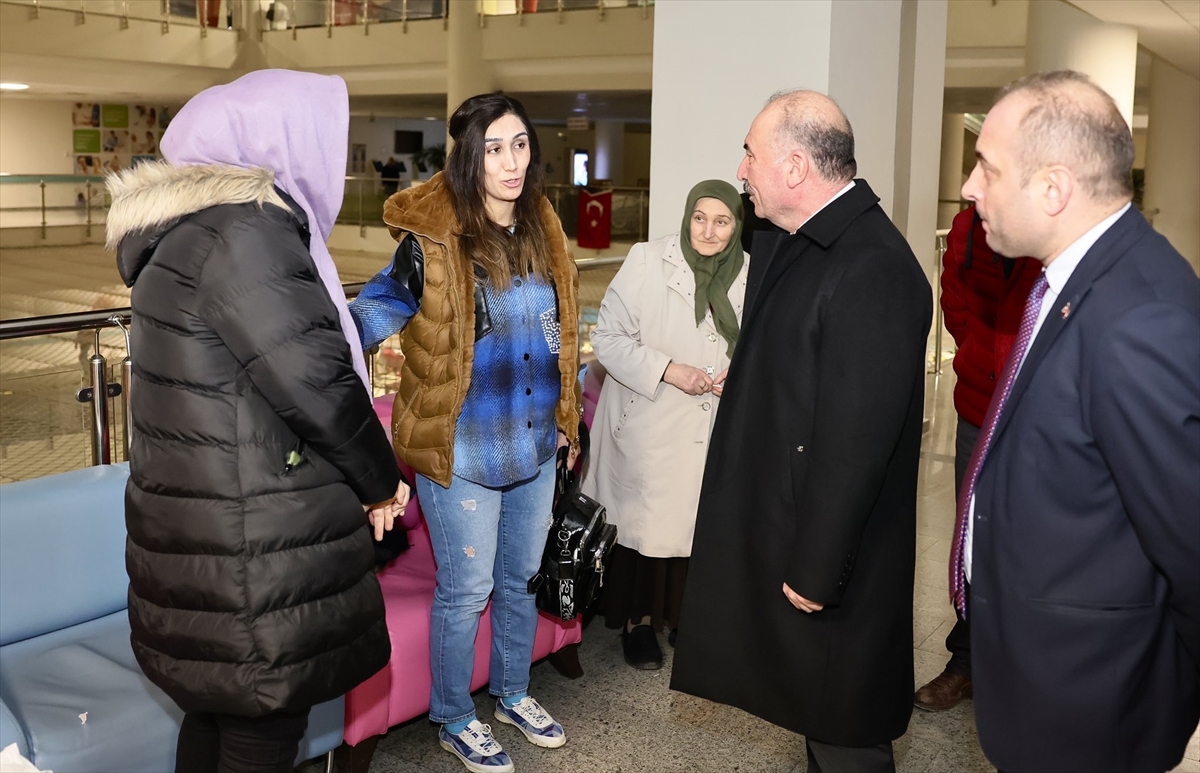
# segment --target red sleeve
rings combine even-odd
[[[962,276],[963,261],[965,256],[967,236],[973,221],[974,208],[972,207],[961,212],[954,218],[950,232],[947,237],[947,249],[943,258],[943,267],[941,279],[941,305],[945,327],[955,340],[956,345],[961,346],[967,332],[968,318],[967,295]]]

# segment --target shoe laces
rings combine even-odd
[[[492,736],[492,731],[490,725],[474,720],[463,730],[463,735],[469,734],[478,746],[477,751],[487,756],[491,756],[500,752],[502,749]]]
[[[530,696],[526,696],[520,701],[512,706],[511,709],[519,714],[532,724],[540,728],[551,724],[552,720],[548,714],[540,705],[537,701]]]

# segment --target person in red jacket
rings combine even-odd
[[[958,417],[955,448],[955,491],[957,495],[995,387],[1018,330],[1027,296],[1042,267],[1038,261],[1027,258],[1007,258],[994,253],[986,243],[984,230],[973,206],[955,216],[947,241],[941,284],[941,303],[945,325],[958,346],[953,365],[957,378],[953,400]],[[972,694],[970,663],[970,629],[967,621],[960,616],[945,641],[951,657],[942,673],[914,693],[914,705],[928,711],[948,710]]]

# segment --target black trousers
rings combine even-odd
[[[970,676],[971,670],[970,647],[970,633],[969,622],[956,613],[957,622],[946,637],[945,645],[951,656],[945,670],[952,673]],[[970,457],[980,433],[980,428],[966,421],[960,417],[957,422],[955,452],[955,489],[956,501],[961,489]],[[969,586],[967,592],[969,598]]]
[[[895,773],[892,743],[886,743],[863,747],[852,747],[827,744],[806,738],[806,749],[808,756],[808,773]]]
[[[279,712],[255,718],[209,713],[186,713],[179,734],[175,773],[289,773],[293,772],[300,741],[307,730],[309,708],[296,712]]]

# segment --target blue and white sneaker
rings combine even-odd
[[[482,723],[476,719],[471,721],[461,733],[453,734],[447,731],[444,725],[439,731],[439,743],[443,748],[457,756],[467,769],[476,773],[513,773],[514,767],[509,756],[492,736],[490,726]]]
[[[566,743],[565,733],[561,724],[556,721],[531,697],[527,695],[511,708],[504,705],[502,700],[498,698],[494,715],[499,721],[513,725],[519,729],[531,743],[544,748],[558,748]]]

